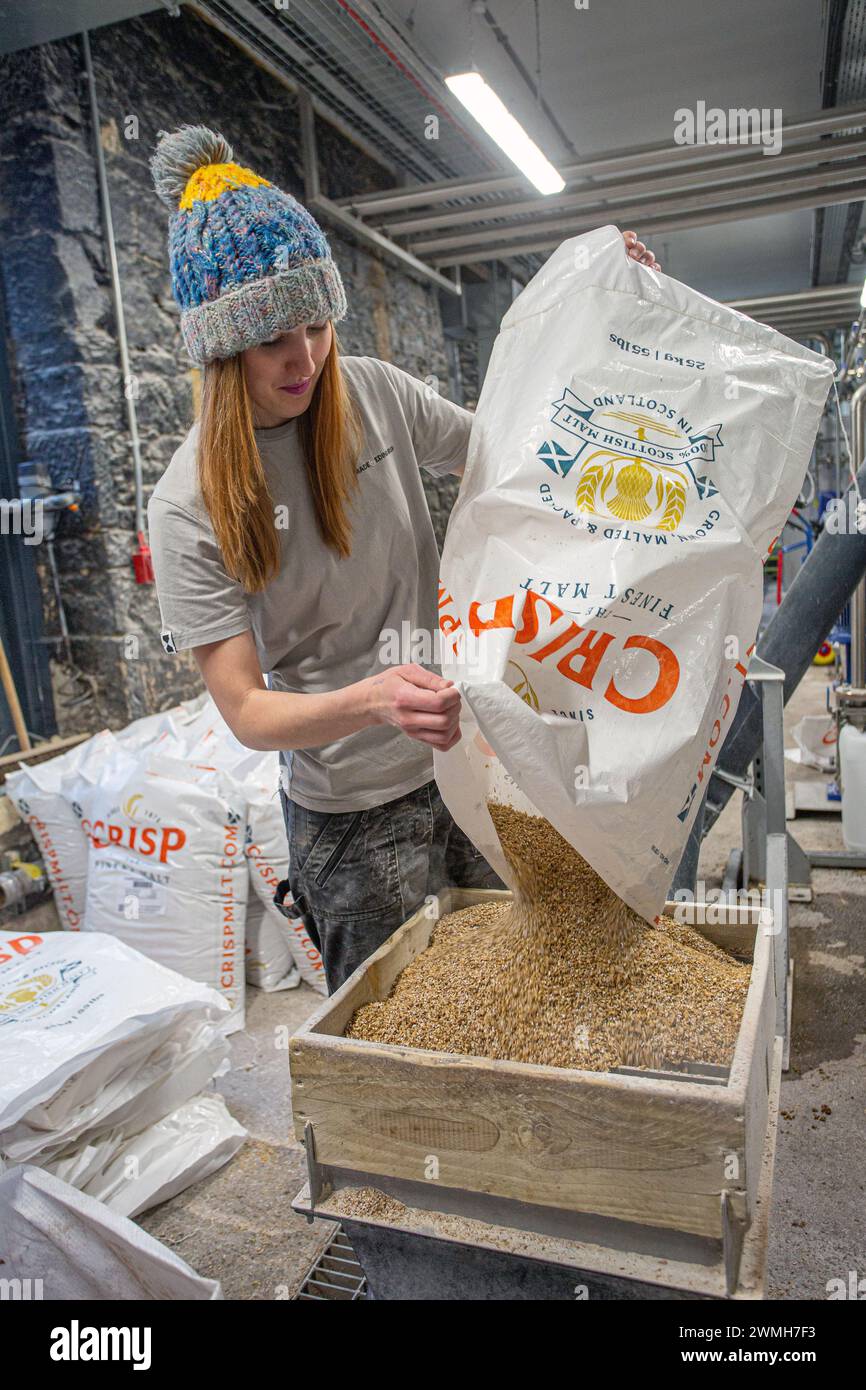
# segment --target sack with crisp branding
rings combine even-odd
[[[619,231],[610,225],[562,244],[508,310],[493,349],[472,430],[463,482],[449,522],[440,568],[441,672],[455,680],[463,698],[463,738],[451,751],[434,754],[437,785],[456,820],[507,882],[513,881],[486,806],[494,799],[548,819],[628,905],[650,921],[659,913],[740,695],[762,608],[762,562],[797,498],[833,375],[833,363],[772,330],[627,257]]]
[[[109,932],[168,968],[215,988],[231,1006],[227,1032],[243,1027],[245,993],[244,930],[249,878],[245,856],[246,797],[241,784],[217,769],[197,766],[184,760],[119,748],[103,765],[98,780],[78,775],[63,780],[62,787],[90,842],[84,930]]]
[[[88,858],[88,842],[77,818],[61,790],[62,778],[78,771],[98,770],[116,744],[115,736],[108,730],[104,730],[63,754],[30,766],[26,764],[6,778],[4,789],[35,840],[53,890],[54,900],[60,922],[65,929],[77,931],[82,928],[85,906]]]
[[[85,906],[88,860],[88,841],[66,797],[61,792],[61,779],[77,772],[97,778],[103,762],[118,745],[130,751],[161,746],[167,751],[199,728],[197,720],[212,723],[216,708],[207,692],[164,711],[135,720],[117,733],[105,729],[60,755],[32,765],[26,763],[6,777],[4,790],[33,836],[47,872],[61,926],[69,930],[81,930]]]
[[[276,992],[301,986],[301,978],[290,951],[284,922],[276,916],[258,896],[255,891],[251,891],[247,909],[245,963],[247,983],[268,992]],[[251,864],[250,870],[252,886],[254,869]]]

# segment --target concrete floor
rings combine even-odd
[[[249,1130],[250,1139],[220,1171],[138,1218],[140,1225],[183,1257],[199,1274],[220,1280],[226,1299],[290,1299],[333,1231],[333,1223],[317,1221],[311,1224],[291,1211],[291,1202],[306,1180],[304,1150],[292,1135],[290,1084],[286,1041],[323,998],[304,983],[296,989],[272,994],[250,987],[247,996],[246,1029],[232,1036],[232,1069],[216,1083],[234,1117]]]
[[[828,1279],[866,1278],[866,1209],[863,1153],[866,1117],[866,872],[818,870],[814,876],[815,899],[810,905],[790,905],[791,953],[795,968],[790,1072],[783,1078],[769,1255],[768,1295],[774,1299],[826,1299]],[[308,1222],[292,1213],[290,1201],[305,1180],[303,1152],[292,1136],[287,1051],[278,1044],[316,1007],[320,997],[303,984],[298,990],[272,995],[249,990],[246,1031],[233,1037],[233,1069],[218,1083],[234,1116],[250,1130],[250,1141],[224,1169],[139,1219],[142,1226],[183,1256],[200,1274],[220,1279],[227,1299],[290,1298],[332,1231],[330,1222]],[[719,884],[729,849],[740,842],[739,796],[734,796],[703,846],[700,876],[710,885]],[[839,816],[798,818],[789,826],[806,849],[842,847]],[[827,674],[813,667],[785,712],[789,731],[803,714],[823,711]],[[820,779],[821,774],[786,761],[787,777]]]

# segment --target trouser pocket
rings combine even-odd
[[[333,849],[327,856],[321,866],[314,874],[314,882],[319,887],[324,887],[340,864],[369,814],[366,810],[350,814],[351,818],[339,837]],[[310,855],[306,861],[305,868],[309,873]]]

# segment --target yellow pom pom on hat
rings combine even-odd
[[[172,291],[181,311],[181,330],[188,354],[197,365],[232,356],[302,324],[343,319],[348,309],[342,280],[321,227],[301,203],[249,168],[234,162],[232,149],[222,135],[204,126],[183,126],[174,132],[160,131],[150,166],[156,191],[170,210],[168,237]]]
[[[220,196],[225,191],[230,188],[263,186],[274,187],[271,183],[248,169],[235,163],[207,164],[196,170],[189,179],[179,204],[179,209],[189,209],[196,200],[208,202]]]

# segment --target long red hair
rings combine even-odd
[[[279,570],[280,548],[273,501],[255,438],[251,403],[245,378],[241,353],[204,365],[197,458],[199,486],[227,571],[249,592],[262,591]],[[359,483],[354,468],[363,442],[363,430],[357,406],[348,388],[340,366],[336,330],[309,406],[298,418],[298,433],[321,536],[344,559],[351,553],[351,529],[346,506]]]

